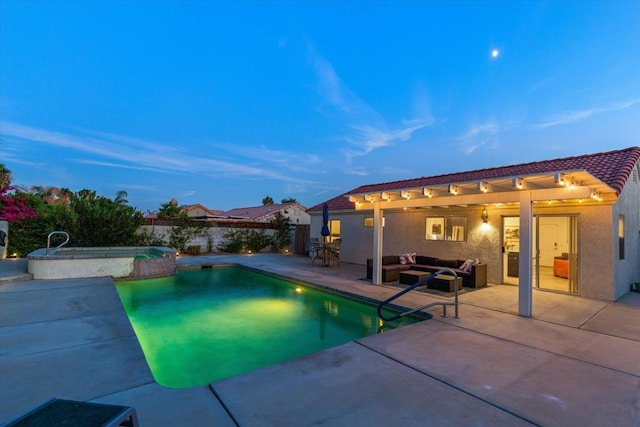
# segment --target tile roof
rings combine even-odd
[[[202,209],[210,215],[218,215],[222,213],[223,212],[222,210],[218,210],[210,209],[206,207],[201,204],[198,203],[196,204],[187,205],[183,208],[188,212],[198,209]]]
[[[275,213],[297,205],[301,207],[304,211],[305,208],[297,202],[291,202],[291,203],[267,205],[231,209],[220,214],[220,216],[227,217],[232,217],[252,219],[259,219]]]
[[[477,181],[497,178],[551,173],[557,171],[584,170],[610,187],[619,195],[624,185],[631,174],[635,165],[640,159],[640,146],[618,150],[521,164],[425,177],[383,183],[363,185],[326,201],[330,210],[349,210],[354,209],[353,203],[349,201],[346,195],[378,192],[408,188]],[[324,201],[310,208],[307,212],[321,211]]]

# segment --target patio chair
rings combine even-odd
[[[321,265],[324,261],[323,256],[323,248],[320,242],[320,238],[310,238],[307,249],[309,255],[311,259],[311,265],[314,265],[315,261],[320,261]]]
[[[340,262],[340,253],[341,239],[336,239],[332,242],[327,245],[328,259],[328,265],[330,266],[332,265],[339,266]]]

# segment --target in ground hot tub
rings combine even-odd
[[[144,247],[69,247],[50,249],[48,254],[44,247],[28,254],[28,272],[34,275],[34,279],[55,279],[111,276],[115,278],[144,278],[168,276],[174,274],[176,269],[176,251],[166,247]]]

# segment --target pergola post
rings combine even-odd
[[[530,191],[521,191],[520,198],[519,227],[520,227],[519,268],[518,315],[526,317],[531,317],[532,313],[532,234],[533,210],[533,203]]]
[[[383,212],[380,207],[380,203],[375,202],[373,211],[374,215],[373,220],[373,267],[372,284],[377,285],[382,285],[382,263],[381,259],[382,255],[383,235],[382,218]]]

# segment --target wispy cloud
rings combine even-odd
[[[469,155],[475,152],[487,143],[487,139],[492,137],[503,129],[497,123],[486,123],[478,125],[474,125],[464,134],[458,137],[457,140],[462,142],[463,144],[462,150],[464,154]]]
[[[91,155],[93,159],[76,159],[77,162],[107,167],[142,170],[165,173],[201,174],[206,176],[219,177],[265,178],[289,182],[300,182],[299,177],[288,175],[279,167],[250,166],[244,160],[238,162],[217,159],[202,153],[193,154],[184,152],[175,147],[134,138],[123,135],[79,130],[74,134],[48,130],[0,120],[0,135],[34,143],[49,145]]]
[[[286,185],[285,186],[283,192],[283,193],[288,195],[291,194],[297,194],[306,191],[306,187],[304,185],[295,183],[290,183]]]
[[[630,107],[638,103],[638,100],[633,100],[616,103],[614,103],[604,107],[575,111],[566,111],[556,115],[547,118],[540,123],[530,126],[535,129],[543,129],[551,127],[565,125],[581,121],[596,115],[609,112],[622,110]]]
[[[427,110],[424,101],[418,103],[420,110],[420,117],[405,121],[401,126],[389,126],[383,116],[354,93],[340,78],[331,63],[319,54],[310,45],[309,54],[313,69],[317,76],[319,92],[323,100],[338,113],[337,119],[343,121],[348,129],[352,129],[350,133],[337,137],[337,139],[349,143],[349,148],[343,150],[346,159],[349,164],[354,157],[366,155],[377,149],[393,145],[409,140],[416,131],[433,123],[433,119],[427,114],[423,112]]]
[[[76,163],[106,167],[117,168],[135,170],[148,171],[161,173],[165,173],[167,171],[160,169],[134,165],[130,165],[122,163],[118,163],[102,161],[98,161],[89,159],[76,159]]]
[[[365,176],[369,175],[365,167],[349,167],[344,170],[344,173],[351,175],[361,176]]]
[[[426,124],[418,124],[395,130],[384,130],[367,125],[352,125],[353,133],[341,138],[352,147],[344,150],[346,156],[349,163],[354,157],[367,155],[376,149],[393,145],[397,143],[409,140],[414,132],[426,126]]]
[[[250,147],[233,144],[212,144],[220,149],[245,158],[273,164],[294,171],[308,170],[309,167],[317,165],[322,162],[321,157],[315,154],[298,152],[292,152],[272,149],[265,146]]]
[[[475,138],[484,134],[493,134],[497,133],[500,129],[498,125],[494,123],[484,123],[486,124],[475,125],[470,128],[466,133],[457,138],[458,140],[465,141]]]
[[[543,89],[550,85],[554,80],[556,78],[550,77],[547,78],[539,81],[535,83],[530,87],[529,91],[531,92],[535,92],[539,90]]]
[[[135,184],[131,184],[125,183],[127,184],[118,184],[117,187],[120,188],[131,190],[148,191],[163,191],[163,189],[154,186],[144,185]]]

